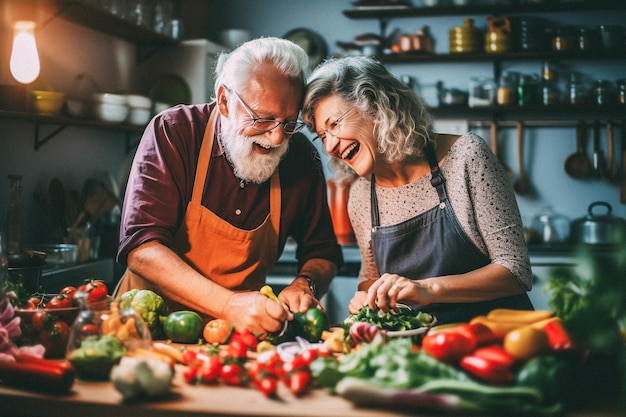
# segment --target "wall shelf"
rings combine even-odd
[[[130,137],[135,134],[141,134],[145,128],[144,126],[136,126],[113,123],[108,123],[95,120],[74,118],[62,116],[52,116],[28,112],[10,111],[0,110],[0,118],[7,119],[18,119],[27,121],[33,123],[35,127],[34,142],[34,148],[36,151],[66,128],[70,126],[79,126],[98,129],[103,129],[125,133],[126,137],[126,151],[128,152],[133,145],[131,144]],[[53,126],[52,131],[47,134],[43,134],[41,130],[42,126]]]

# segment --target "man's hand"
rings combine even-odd
[[[264,335],[278,331],[282,329],[285,321],[292,319],[292,316],[284,305],[275,301],[260,293],[261,292],[237,292],[232,295],[229,301],[227,309],[224,312],[224,316],[237,330],[246,329],[255,334],[260,335]]]
[[[322,310],[325,310],[318,300],[314,297],[309,288],[307,280],[301,279],[296,279],[294,282],[282,290],[278,296],[279,300],[287,306],[291,312],[299,312],[303,313],[311,308],[316,307]]]

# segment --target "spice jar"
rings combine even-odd
[[[519,77],[519,73],[513,72],[509,72],[503,74],[500,79],[498,85],[496,96],[496,101],[498,105],[511,105],[516,103],[516,89],[518,82]]]
[[[596,80],[593,85],[593,95],[595,104],[604,106],[605,105],[612,105],[615,101],[615,94],[613,86],[611,82],[607,80]]]
[[[588,94],[586,85],[584,83],[582,74],[576,72],[570,73],[570,81],[568,86],[569,94],[569,103],[572,105],[582,105],[586,103]]]
[[[552,81],[544,81],[542,87],[542,105],[555,105],[559,104],[560,100],[560,92],[557,83]]]
[[[572,30],[567,27],[563,27],[556,29],[552,39],[552,48],[554,51],[563,52],[569,51],[573,49],[574,42],[573,37]]]
[[[518,106],[524,106],[535,105],[539,103],[538,96],[538,85],[536,76],[526,75],[522,75],[519,80],[518,85]]]

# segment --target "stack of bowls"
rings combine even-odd
[[[147,124],[150,119],[152,112],[152,101],[149,97],[133,94],[128,94],[126,97],[129,108],[129,113],[127,121],[130,125],[141,126]]]
[[[93,112],[98,119],[105,122],[118,123],[124,122],[127,118],[129,113],[129,109],[126,96],[124,95],[109,93],[98,93],[92,95],[93,103]]]

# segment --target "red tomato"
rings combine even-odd
[[[229,385],[234,385],[238,386],[243,384],[245,380],[245,374],[244,370],[240,364],[234,363],[226,363],[221,367],[220,372],[220,377],[223,382]]]
[[[250,349],[252,350],[256,349],[256,348],[258,344],[258,340],[249,330],[245,329],[242,331],[238,331],[233,334],[233,338],[234,337],[240,338],[245,345]]]
[[[70,332],[69,326],[64,321],[56,321],[50,330],[44,330],[41,334],[41,344],[46,348],[45,357],[60,357],[64,356]]]
[[[229,343],[227,349],[227,355],[232,358],[237,359],[246,359],[247,355],[248,348],[242,339],[238,338],[233,338]]]
[[[53,324],[54,319],[51,315],[44,311],[38,311],[33,314],[32,319],[32,325],[34,329],[41,331],[48,327],[47,323]]]
[[[276,377],[267,376],[259,379],[255,380],[255,384],[257,387],[265,396],[270,397],[274,396],[276,393],[278,385],[278,381]]]
[[[83,292],[87,293],[87,301],[90,302],[100,301],[106,299],[108,293],[108,289],[106,285],[103,281],[97,280],[90,280],[77,288],[77,292]]]
[[[298,371],[289,376],[288,383],[288,387],[292,393],[298,396],[304,394],[308,390],[312,377],[311,373],[307,371]]]
[[[27,309],[36,309],[40,307],[44,307],[42,299],[38,297],[31,297],[26,303],[26,305],[22,308]]]
[[[54,296],[50,299],[46,305],[46,308],[51,309],[69,308],[73,306],[73,300],[68,296],[61,294],[59,294]]]
[[[72,303],[74,303],[74,296],[77,290],[77,288],[73,286],[66,286],[58,293],[61,294],[62,294],[71,299]]]
[[[202,361],[199,368],[199,375],[202,383],[208,384],[217,382],[220,376],[222,365],[220,359],[216,356],[210,356],[207,361]]]
[[[450,363],[456,362],[473,351],[475,347],[470,338],[462,333],[452,329],[431,333],[427,333],[422,340],[422,350],[439,360],[443,362]]]

